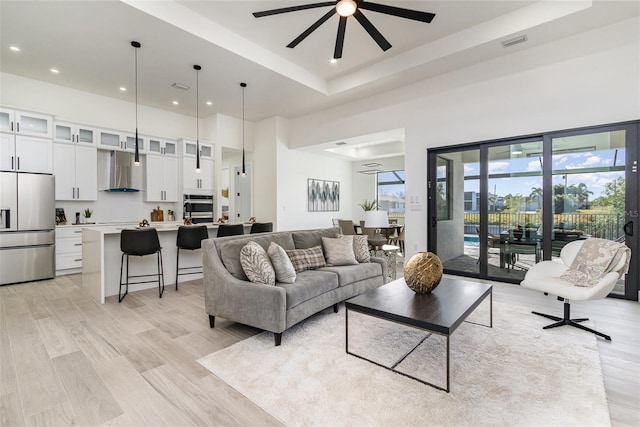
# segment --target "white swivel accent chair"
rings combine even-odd
[[[611,342],[611,337],[607,335],[587,327],[578,323],[588,320],[587,318],[570,319],[570,300],[585,301],[605,298],[613,289],[627,263],[626,257],[622,257],[617,264],[592,287],[576,286],[568,281],[564,281],[558,277],[567,270],[577,255],[585,240],[578,240],[567,244],[562,249],[560,253],[561,262],[557,261],[543,261],[532,266],[527,272],[521,286],[557,296],[560,301],[564,301],[564,317],[560,317],[536,312],[531,312],[557,322],[546,326],[542,329],[548,329],[565,325],[573,326],[595,334]]]

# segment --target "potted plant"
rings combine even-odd
[[[84,214],[85,222],[88,222],[92,215],[92,211],[88,208],[84,210]]]
[[[378,206],[377,201],[374,199],[370,201],[366,199],[363,202],[358,205],[365,211],[369,211],[376,210]]]

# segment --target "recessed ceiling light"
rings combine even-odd
[[[211,101],[206,101],[206,104],[209,106],[213,105],[213,102]]]
[[[342,145],[346,145],[347,143],[343,141],[339,142],[337,142],[334,144],[340,146]]]
[[[55,74],[58,74],[59,72],[59,70],[55,68],[51,68],[50,71]]]
[[[21,49],[17,46],[12,45],[11,47],[10,45],[10,50],[17,52],[19,52]]]
[[[172,105],[179,105],[179,102],[174,100],[172,103],[174,104]]]
[[[127,88],[125,87],[120,87],[119,90],[125,92],[127,91]]]

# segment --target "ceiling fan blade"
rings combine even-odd
[[[327,6],[335,6],[336,2],[334,1],[330,1],[328,2],[324,2],[308,4],[288,7],[256,12],[253,13],[254,17],[258,18],[268,16],[285,13],[316,8]]]
[[[342,56],[345,34],[346,29],[347,17],[341,16],[339,22],[336,43],[334,51],[334,59],[340,59]]]
[[[318,20],[308,28],[295,39],[286,46],[289,48],[294,48],[321,25],[334,15],[337,9],[333,8]]]
[[[364,9],[395,16],[418,21],[429,23],[435,18],[435,14],[431,13],[402,8],[364,1],[360,1],[358,4],[358,8]]]
[[[373,38],[383,51],[389,50],[392,46],[385,38],[376,28],[364,15],[358,8],[353,16],[354,16],[371,37]]]

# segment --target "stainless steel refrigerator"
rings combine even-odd
[[[0,285],[54,278],[55,271],[55,226],[54,175],[42,174],[7,172],[0,172]]]

